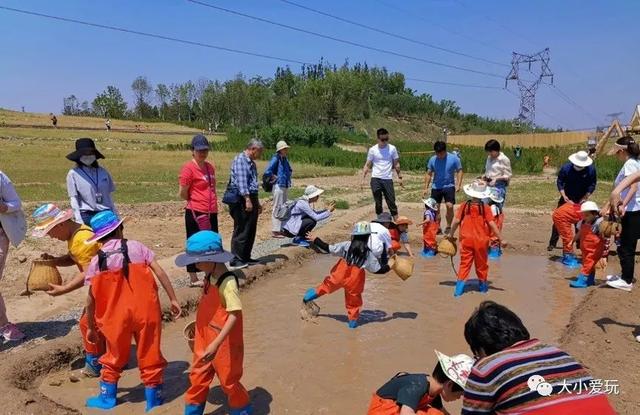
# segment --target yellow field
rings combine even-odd
[[[519,145],[525,148],[538,147],[546,147],[563,146],[581,143],[586,145],[588,138],[596,133],[593,131],[577,131],[573,132],[545,133],[520,134],[498,135],[485,134],[479,135],[449,135],[447,141],[453,144],[474,146],[478,146],[482,147],[489,139],[496,139],[502,144],[512,147]]]

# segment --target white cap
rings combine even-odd
[[[286,142],[281,140],[276,145],[276,151],[280,151],[284,149],[289,148],[289,146]]]
[[[593,162],[593,160],[591,159],[586,151],[579,151],[573,154],[572,154],[568,157],[569,161],[574,165],[578,167],[586,167],[590,166]]]
[[[595,211],[599,211],[598,207],[596,203],[592,201],[587,201],[581,204],[580,212],[586,212]]]

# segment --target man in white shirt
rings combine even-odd
[[[402,177],[400,168],[399,157],[396,147],[388,143],[389,139],[389,134],[386,129],[382,128],[377,130],[377,136],[378,144],[369,149],[366,162],[363,169],[362,187],[368,173],[371,169],[371,189],[374,197],[376,214],[383,213],[382,199],[383,195],[388,208],[393,217],[397,219],[398,211],[395,199],[395,195],[392,170],[396,171],[399,181],[401,187],[403,187]]]
[[[485,166],[484,180],[486,181],[488,185],[498,188],[502,192],[502,196],[506,199],[506,190],[512,176],[512,170],[510,160],[501,150],[500,143],[494,139],[490,139],[485,145],[485,150],[488,156]]]

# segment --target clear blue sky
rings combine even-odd
[[[539,88],[537,123],[550,127],[581,128],[607,123],[606,114],[624,110],[623,121],[627,122],[635,105],[640,103],[640,66],[638,21],[640,0],[517,0],[507,1],[439,0],[411,1],[383,0],[293,0],[299,3],[391,32],[509,65],[512,51],[531,53],[547,47],[551,49],[551,65],[558,88],[585,109],[591,116],[566,103],[549,86]],[[97,29],[0,10],[0,107],[42,112],[61,112],[63,97],[72,94],[89,102],[108,85],[115,85],[131,100],[130,82],[138,75],[144,75],[154,84],[180,82],[202,78],[226,80],[237,74],[271,76],[280,62]],[[346,45],[235,16],[180,0],[46,1],[0,0],[0,5],[67,17],[311,62],[323,57],[333,63],[364,61],[403,73],[408,77],[472,84],[503,86],[504,80],[431,65]],[[275,0],[203,0],[209,3],[408,55],[505,75],[509,68],[452,55],[336,21]],[[408,82],[411,88],[432,94],[436,99],[454,99],[464,111],[493,117],[513,118],[518,112],[518,98],[500,90],[476,89]],[[394,9],[393,5],[409,12]]]

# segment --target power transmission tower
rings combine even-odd
[[[535,54],[531,55],[522,54],[514,52],[512,54],[511,70],[505,81],[505,89],[510,80],[516,80],[520,94],[520,105],[519,114],[517,120],[519,124],[534,127],[535,119],[535,98],[538,87],[542,82],[543,78],[547,77],[551,78],[550,84],[553,84],[553,74],[549,68],[550,55],[549,48],[545,48],[544,50]],[[533,78],[528,80],[525,73]]]

